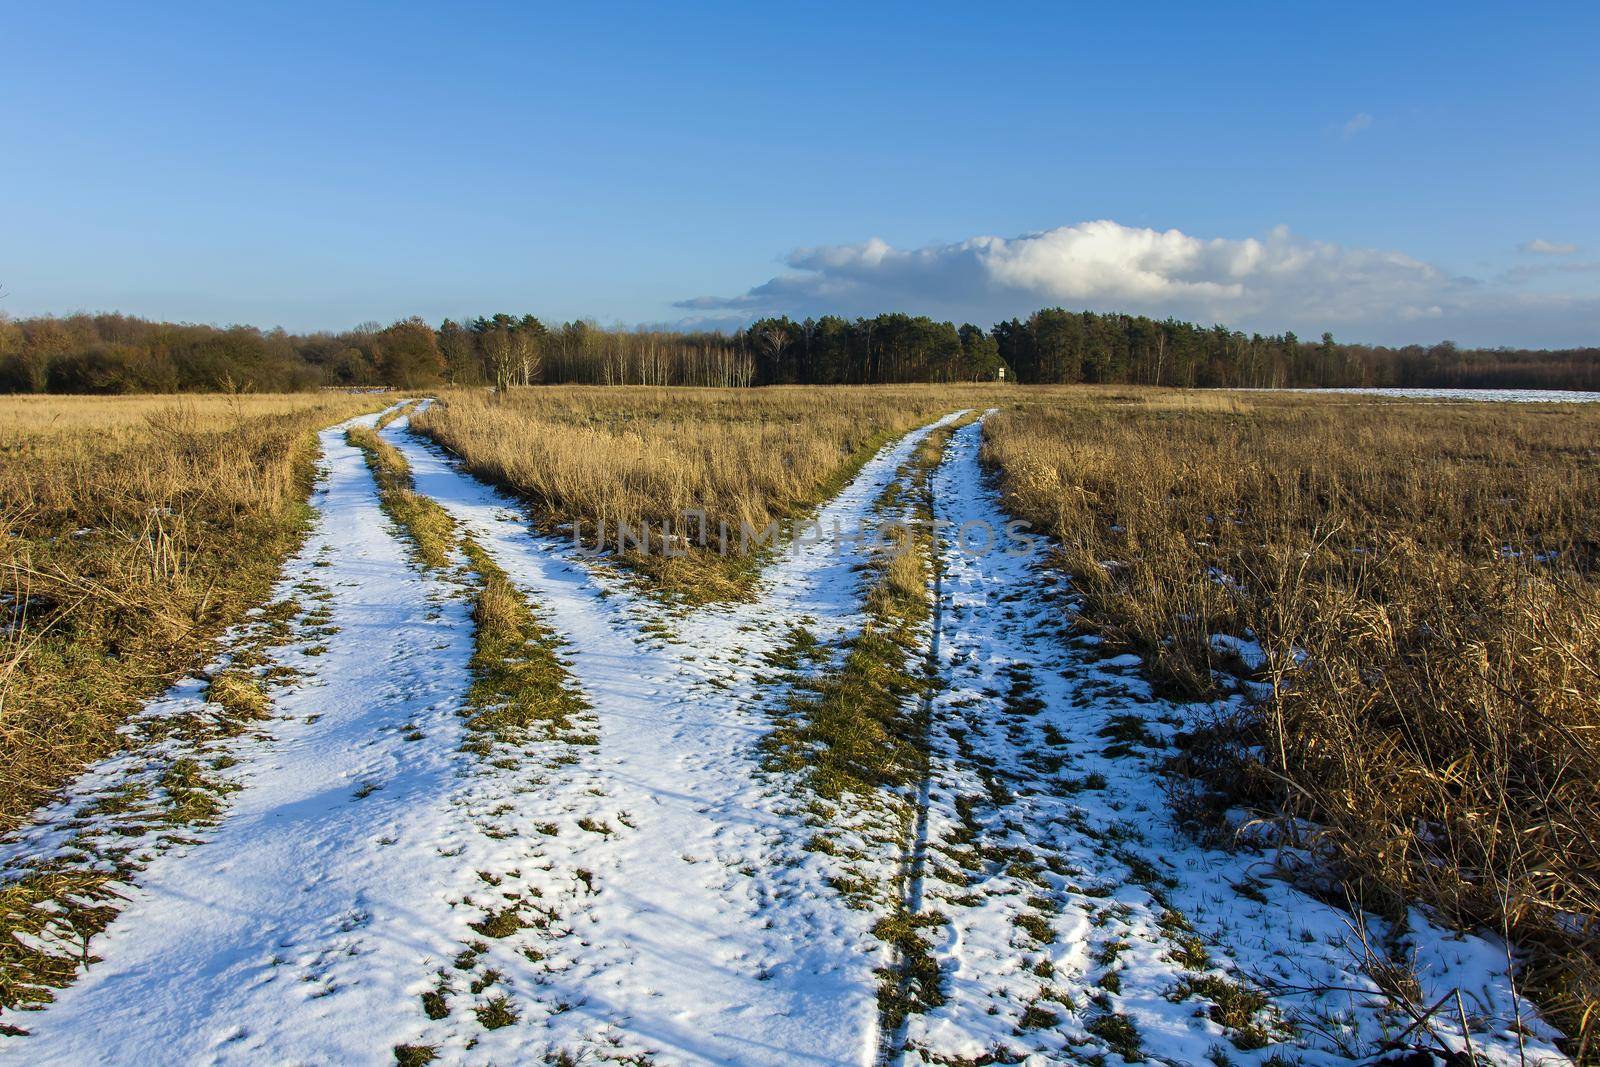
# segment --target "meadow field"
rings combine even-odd
[[[1211,824],[1235,803],[1305,817],[1316,828],[1313,840],[1377,908],[1398,912],[1420,897],[1460,926],[1498,929],[1534,954],[1528,973],[1545,1007],[1584,1031],[1600,1002],[1600,947],[1591,918],[1600,913],[1600,706],[1595,669],[1599,665],[1600,411],[1587,405],[1539,407],[1389,401],[1376,404],[1325,396],[1116,394],[1085,403],[1036,405],[994,417],[986,439],[985,459],[998,470],[1007,506],[1055,536],[1058,564],[1073,577],[1077,624],[1140,656],[1159,688],[1188,699],[1211,699],[1242,682],[1262,698],[1193,734],[1175,766],[1207,783],[1185,799],[1185,814]]]
[[[0,1050],[31,1060],[652,1063],[1348,1063],[1401,1052],[1478,1064],[1594,1062],[1600,1031],[1600,584],[1600,406],[1273,392],[956,384],[725,389],[565,386],[414,394],[0,399],[0,510],[7,623],[0,688]],[[728,552],[727,534],[777,522],[778,537]]]
[[[518,389],[499,403],[481,391],[454,392],[415,419],[415,428],[460,457],[473,474],[516,493],[548,529],[578,524],[580,536],[626,524],[632,529],[697,526],[680,518],[687,511],[702,511],[711,530],[726,524],[736,535],[743,523],[760,530],[775,518],[793,518],[837,492],[855,470],[889,441],[955,408],[1002,402],[1017,391],[1003,386],[911,386],[859,388],[688,389],[565,387]],[[709,552],[692,537],[685,557],[635,553],[625,563],[648,575],[655,590],[699,602],[748,594],[757,575],[755,558]]]
[[[0,656],[0,760],[8,770],[0,780],[0,827],[11,828],[75,771],[115,747],[115,731],[140,703],[201,662],[210,641],[263,599],[311,517],[305,505],[316,460],[316,429],[381,405],[376,397],[344,394],[162,397],[0,397],[0,568],[7,624]]]

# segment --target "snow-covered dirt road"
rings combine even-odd
[[[532,528],[516,501],[474,479],[399,418],[380,432],[408,463],[415,493],[437,504],[514,588],[552,638],[565,684],[584,706],[563,730],[486,740],[472,735],[476,574],[468,553],[429,569],[384,512],[368,463],[338,427],[325,431],[315,527],[277,590],[284,608],[242,628],[212,677],[244,671],[264,682],[271,706],[224,715],[220,683],[183,682],[130,725],[130,751],[93,768],[33,825],[0,842],[0,876],[9,881],[75,865],[99,871],[120,912],[74,943],[67,923],[24,941],[32,949],[93,958],[51,1003],[1,1016],[0,1057],[28,1063],[527,1063],[781,1064],[1154,1062],[1177,1063],[1351,1062],[1388,1037],[1462,1048],[1457,1002],[1418,1025],[1384,983],[1373,953],[1413,970],[1427,1006],[1458,989],[1480,1062],[1562,1062],[1528,1005],[1512,997],[1503,949],[1487,939],[1445,933],[1416,912],[1402,928],[1315,899],[1293,884],[1295,853],[1203,847],[1173,823],[1161,761],[1176,734],[1209,710],[1156,700],[1131,657],[1110,657],[1070,629],[1070,590],[1042,561],[981,538],[1007,524],[980,465],[981,423],[956,428],[926,488],[938,520],[935,620],[915,632],[931,671],[922,695],[928,779],[906,796],[926,825],[890,838],[850,827],[824,848],[801,790],[762,753],[785,684],[776,668],[801,626],[820,646],[839,646],[861,631],[867,544],[833,534],[858,530],[923,440],[955,415],[884,448],[816,517],[822,536],[798,539],[773,556],[750,602],[689,610],[652,601],[631,578]],[[900,1025],[880,1026],[880,995],[895,963],[880,929],[896,907],[914,916],[938,966],[938,993]],[[217,810],[176,820],[185,775],[205,772]],[[862,874],[899,887],[882,907],[838,887]]]
[[[1107,657],[1067,626],[1071,590],[1037,557],[986,548],[983,530],[1002,530],[1006,520],[978,462],[981,425],[958,430],[935,477],[936,516],[945,521],[942,658],[947,685],[934,701],[929,910],[948,917],[939,961],[948,981],[946,1004],[911,1020],[908,1045],[943,1061],[1056,1062],[1088,1055],[1098,1046],[1167,1063],[1261,1062],[1291,1044],[1302,1064],[1347,1062],[1411,1028],[1414,1018],[1398,999],[1384,994],[1381,963],[1415,975],[1424,1004],[1453,1003],[1427,1021],[1441,1043],[1465,1049],[1451,992],[1460,987],[1480,1063],[1561,1062],[1550,1043],[1515,1033],[1518,1017],[1533,1032],[1540,1028],[1510,991],[1503,947],[1480,938],[1447,933],[1413,910],[1404,929],[1324,903],[1294,887],[1287,864],[1298,854],[1204,848],[1176,826],[1161,764],[1177,731],[1197,725],[1209,708],[1173,704],[1154,697],[1133,656]]]
[[[459,760],[459,705],[472,638],[465,607],[447,585],[419,571],[383,521],[367,466],[336,427],[321,434],[327,477],[312,496],[321,521],[283,576],[279,597],[299,597],[307,611],[322,607],[315,630],[304,629],[272,658],[302,674],[276,694],[274,715],[251,736],[207,748],[200,756],[234,760],[224,773],[238,788],[220,825],[184,834],[198,843],[169,845],[132,880],[125,908],[92,948],[100,959],[45,1012],[6,1014],[32,1036],[6,1039],[0,1051],[30,1063],[377,1062],[410,1031],[419,959],[451,951],[446,893],[460,873],[447,845],[459,832],[451,803]],[[164,715],[203,699],[192,684],[170,697]],[[78,792],[92,804],[100,795],[91,779]]]
[[[399,422],[388,433],[410,462],[418,491],[443,505],[537,607],[544,622],[566,638],[569,670],[594,709],[598,745],[578,763],[527,796],[525,832],[544,822],[557,826],[538,846],[560,870],[585,872],[567,937],[551,938],[529,929],[516,939],[540,955],[547,972],[526,1009],[545,1025],[502,1028],[479,1039],[487,1058],[524,1058],[550,1045],[616,1056],[649,1054],[663,1062],[780,1063],[856,1063],[871,1055],[876,1026],[870,941],[861,919],[842,906],[799,847],[805,827],[783,812],[783,797],[760,775],[757,745],[765,724],[755,678],[764,649],[792,612],[839,617],[850,611],[852,559],[835,557],[833,544],[809,543],[774,568],[757,603],[673,618],[587,566],[568,542],[533,535],[512,501],[457,470],[438,449],[407,435]],[[869,463],[848,490],[822,511],[822,521],[846,520],[887,481],[918,433]]]

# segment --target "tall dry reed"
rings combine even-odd
[[[1457,923],[1502,931],[1530,954],[1525,978],[1546,1012],[1572,1035],[1574,1051],[1594,1050],[1600,1002],[1600,587],[1600,412],[1590,407],[1397,403],[1332,397],[1282,398],[1108,390],[996,416],[988,428],[983,456],[998,469],[1009,508],[1053,532],[1083,602],[1080,623],[1143,655],[1160,681],[1176,694],[1210,696],[1231,670],[1270,683],[1274,696],[1197,745],[1190,758],[1228,798],[1309,817],[1325,829],[1318,843],[1370,900],[1393,909],[1421,897]],[[1267,662],[1251,672],[1211,636],[1220,633],[1259,639]]]

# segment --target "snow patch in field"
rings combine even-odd
[[[1600,392],[1530,389],[1413,388],[1391,387],[1346,387],[1318,389],[1241,389],[1235,391],[1254,392],[1362,395],[1394,398],[1451,401],[1530,403],[1589,403],[1600,402]]]

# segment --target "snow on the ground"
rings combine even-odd
[[[869,1064],[879,1052],[876,911],[851,908],[829,884],[839,861],[807,847],[806,814],[759,756],[775,693],[770,662],[798,623],[833,644],[859,630],[862,544],[831,532],[854,532],[928,427],[883,450],[817,517],[825,536],[792,542],[769,565],[753,602],[690,610],[658,604],[563,540],[536,535],[515,501],[471,478],[399,420],[383,432],[410,460],[419,492],[436,500],[486,550],[562,642],[561,657],[590,706],[580,725],[594,743],[552,737],[465,751],[462,720],[473,644],[468,578],[423,571],[387,524],[360,453],[326,430],[316,528],[284,573],[278,595],[310,599],[296,636],[267,655],[295,675],[273,691],[274,714],[246,735],[205,741],[196,755],[237,760],[219,773],[238,787],[218,825],[128,839],[137,861],[122,914],[91,947],[100,958],[46,1010],[16,1015],[33,1036],[0,1040],[0,1054],[33,1063],[393,1062],[395,1044],[435,1047],[442,1062],[529,1062],[561,1052],[580,1061],[745,1064]],[[1240,1047],[1284,1037],[1300,1063],[1340,1063],[1405,1028],[1360,967],[1354,923],[1416,970],[1425,1004],[1459,987],[1479,1045],[1495,1064],[1520,1062],[1504,950],[1490,939],[1449,934],[1414,910],[1404,931],[1320,902],[1296,888],[1273,852],[1204,848],[1175,827],[1158,765],[1174,732],[1207,710],[1154,699],[1134,656],[1109,657],[1067,628],[1069,589],[1039,560],[963,550],[955,530],[978,519],[1001,531],[1007,521],[978,465],[979,425],[957,430],[933,484],[938,517],[947,521],[938,663],[949,685],[934,699],[926,877],[916,908],[945,920],[932,930],[946,1001],[907,1025],[909,1048],[947,1060],[1054,1063],[1125,1047],[1167,1063],[1261,1062],[1284,1047]],[[38,824],[0,843],[4,878],[96,837],[95,802],[138,774],[147,749],[96,766]],[[149,706],[141,720],[203,709],[203,685],[190,680]],[[1523,1003],[1528,1062],[1561,1060]],[[537,920],[490,931],[483,919],[511,899]],[[1433,1020],[1444,1041],[1461,1041],[1453,1010]],[[890,883],[901,855],[868,858]],[[1271,1007],[1248,1008],[1257,989],[1271,990]]]
[[[830,538],[800,539],[768,570],[757,602],[675,614],[635,596],[624,581],[604,577],[565,540],[537,535],[513,500],[460,471],[439,449],[410,435],[403,419],[385,433],[411,463],[417,491],[437,501],[488,551],[548,626],[565,638],[568,669],[593,708],[598,743],[574,765],[513,801],[538,857],[540,893],[570,900],[563,937],[522,930],[514,941],[540,955],[540,976],[521,999],[525,1022],[485,1032],[465,1021],[426,1032],[428,1044],[442,1031],[449,1049],[476,1037],[473,1059],[517,1059],[555,1047],[614,1058],[647,1053],[662,1063],[856,1063],[870,1060],[876,1039],[875,946],[864,917],[847,909],[823,883],[821,867],[798,846],[806,830],[760,773],[757,743],[767,725],[758,673],[793,618],[802,615],[844,626],[854,611],[857,554]],[[824,528],[853,527],[925,430],[883,450],[817,518]],[[570,883],[581,868],[583,889],[575,895]],[[556,832],[531,833],[536,824],[552,824]]]
[[[393,1062],[392,1045],[409,1037],[423,959],[455,950],[446,934],[447,888],[459,881],[461,860],[448,855],[459,833],[451,806],[461,729],[458,715],[472,635],[465,607],[446,584],[418,572],[384,521],[363,458],[336,427],[321,433],[325,479],[312,496],[320,518],[301,552],[287,566],[278,595],[311,594],[327,612],[327,628],[273,654],[303,675],[275,694],[275,716],[260,726],[261,737],[236,746],[230,778],[240,786],[219,826],[190,833],[199,842],[156,855],[126,893],[129,902],[92,950],[101,958],[47,1010],[13,1016],[33,1034],[4,1041],[0,1054],[31,1063],[132,1063]],[[168,695],[166,702],[198,702],[198,687],[189,682]]]
[[[981,427],[958,430],[934,481],[937,515],[951,524],[945,547],[943,661],[950,687],[936,699],[930,820],[933,843],[926,910],[949,916],[939,956],[947,977],[947,1004],[911,1021],[910,1045],[953,1059],[1003,1052],[1005,1062],[1054,1063],[1135,1039],[1145,1055],[1164,1063],[1261,1062],[1284,1047],[1248,1048],[1263,1038],[1286,1040],[1300,1063],[1343,1063],[1404,1030],[1411,1020],[1383,1006],[1372,978],[1362,972],[1360,944],[1350,913],[1308,896],[1283,876],[1271,853],[1204,848],[1175,826],[1159,763],[1173,733],[1207,710],[1154,698],[1133,656],[1105,657],[1091,638],[1073,637],[1067,627],[1068,591],[1037,559],[961,550],[957,534],[963,523],[982,522],[999,531],[1006,520],[978,462]],[[1370,943],[1390,943],[1419,979],[1425,1007],[1460,987],[1482,1062],[1519,1064],[1518,1040],[1510,1029],[1519,1013],[1507,979],[1505,949],[1491,939],[1448,933],[1414,909],[1406,931],[1392,930],[1376,916],[1363,916]],[[1226,1028],[1213,1018],[1217,995],[1270,988],[1272,1007],[1244,1015],[1260,1032]],[[1543,1028],[1522,1003],[1528,1062],[1564,1062]],[[1453,1002],[1434,1022],[1445,1040],[1462,1047]]]
[[[1321,389],[1294,389],[1238,390],[1246,392],[1260,392],[1322,393],[1387,397],[1409,399],[1449,400],[1483,402],[1541,403],[1583,403],[1600,402],[1600,392],[1533,389],[1412,388],[1396,387],[1344,387]]]

